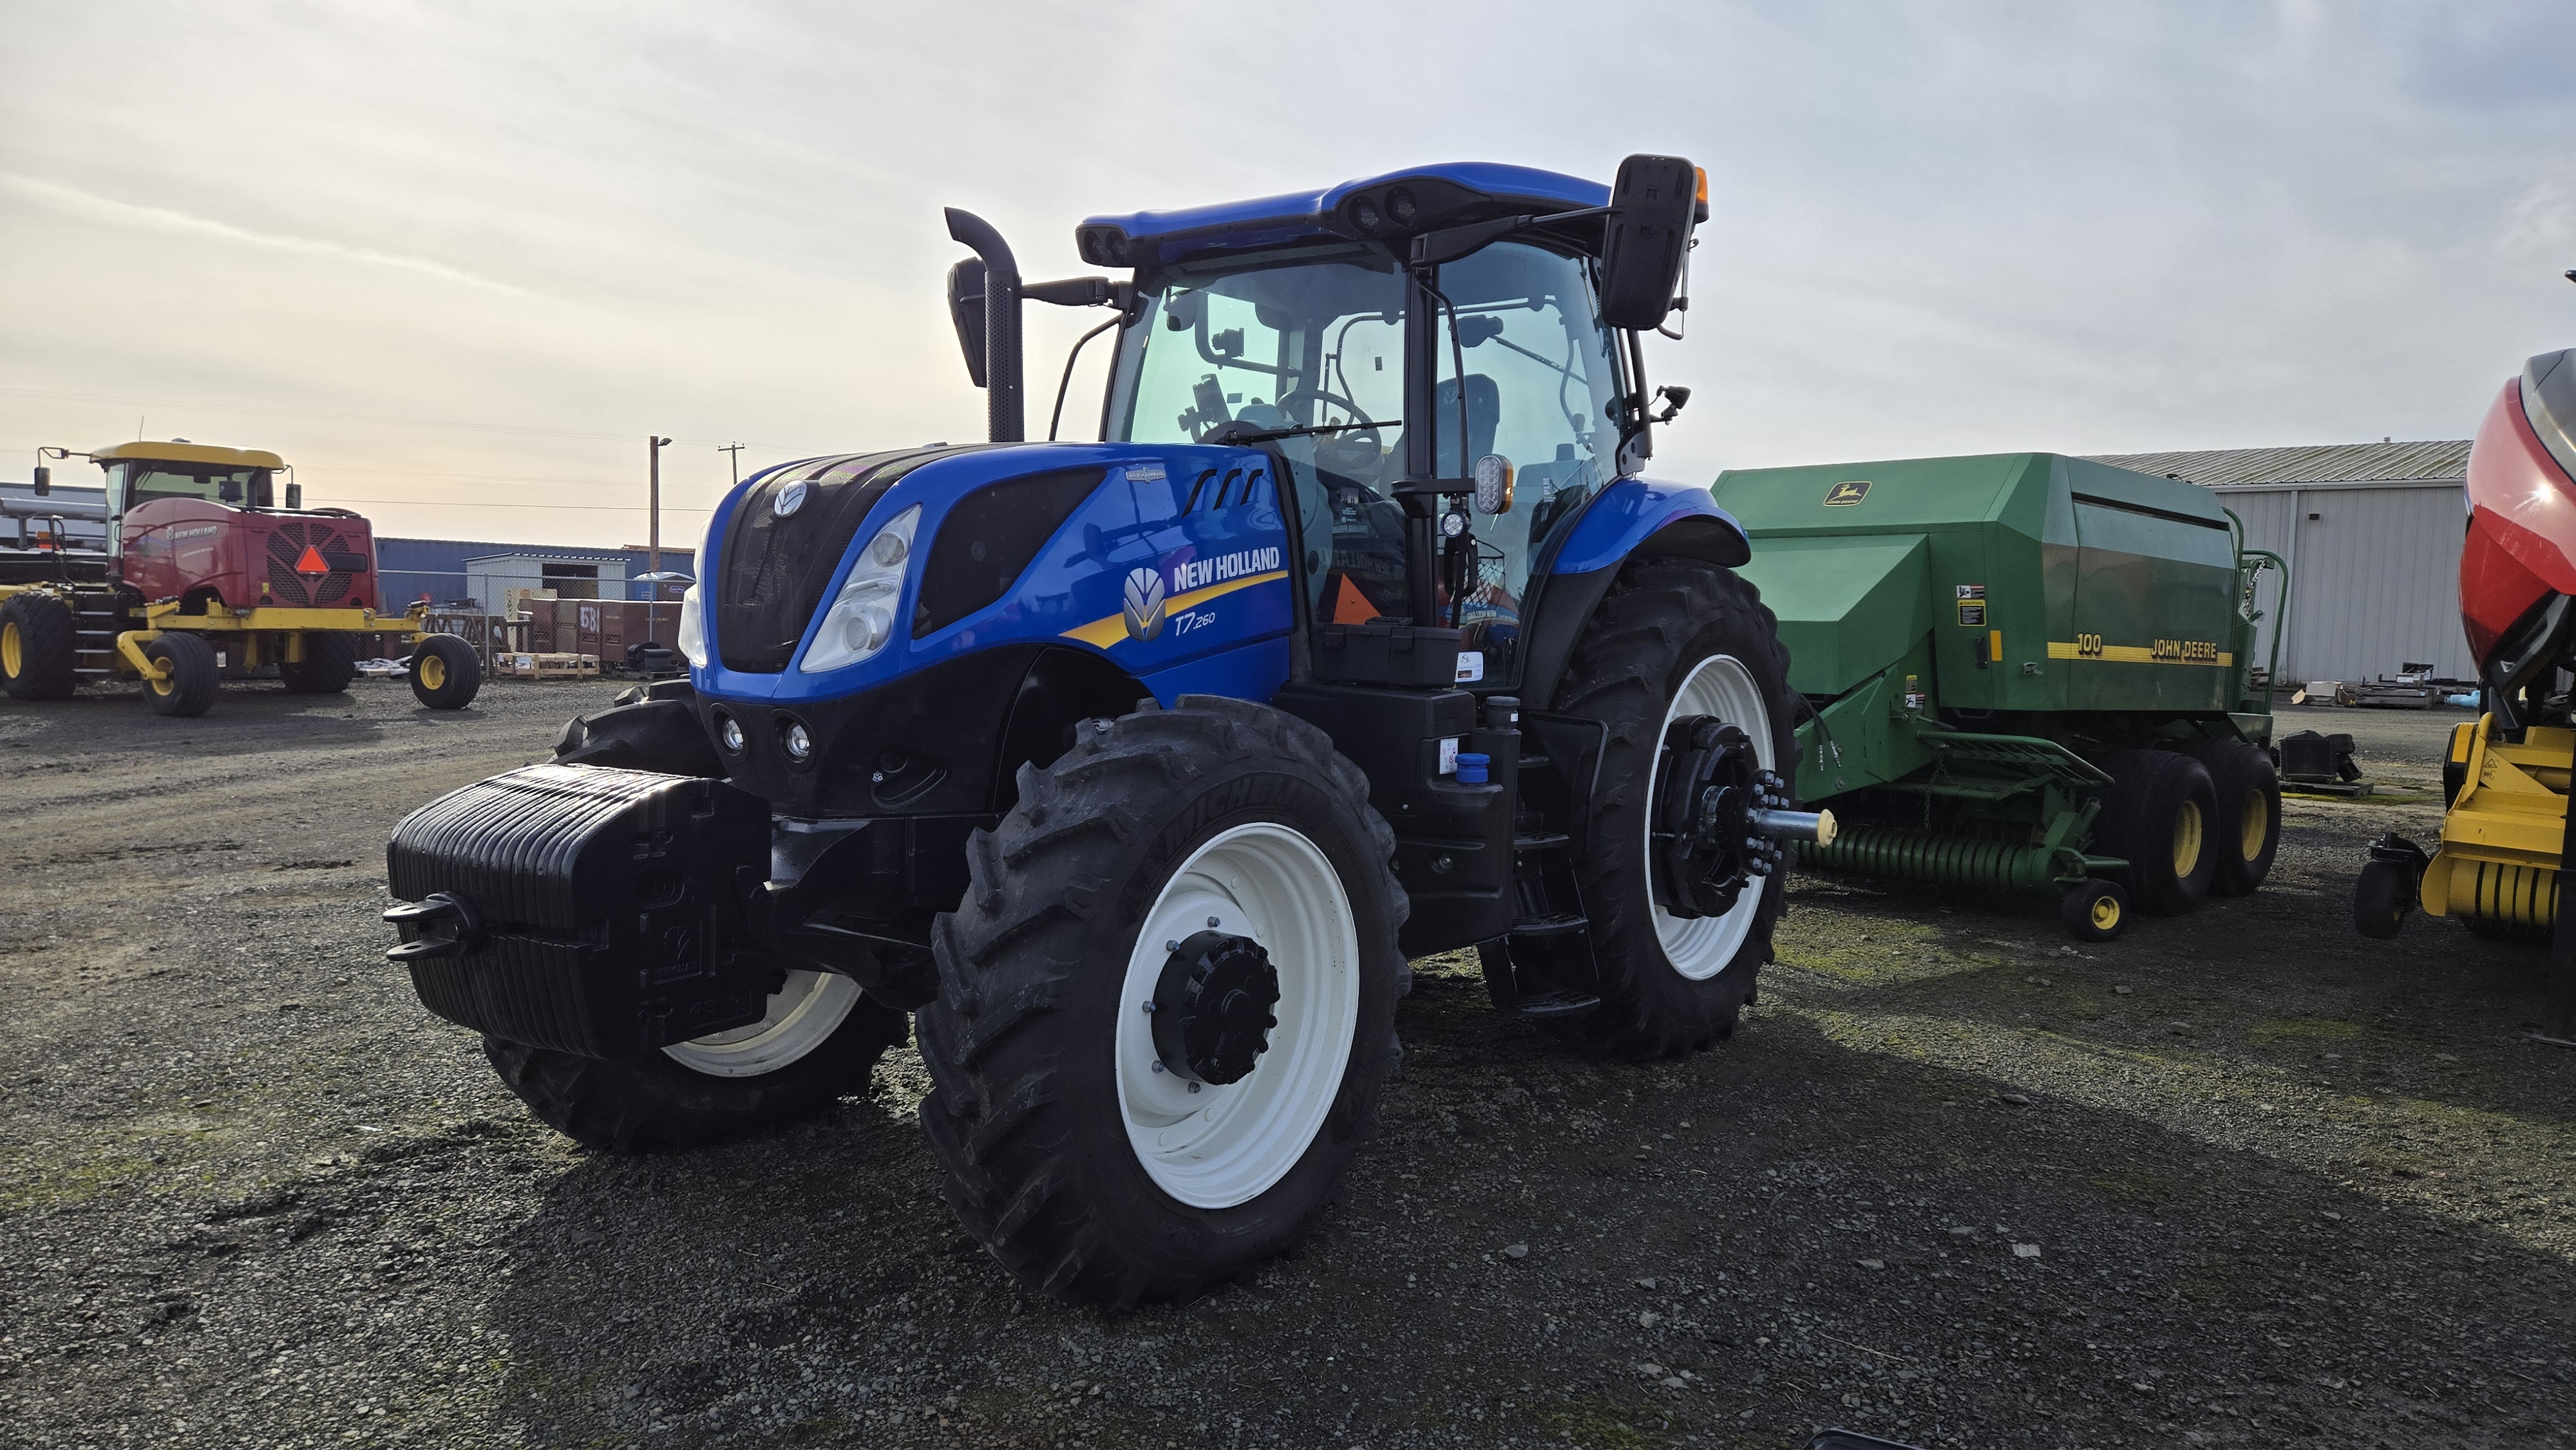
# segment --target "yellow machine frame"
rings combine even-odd
[[[2430,915],[2476,918],[2542,927],[2554,922],[2571,781],[2576,775],[2576,730],[2536,725],[2526,729],[2520,744],[2496,738],[2491,715],[2454,727],[2446,759],[2462,771],[2462,785],[2442,820],[2440,844],[2421,876],[2420,906]]]
[[[121,631],[115,639],[119,663],[143,680],[157,681],[167,678],[165,668],[145,655],[143,647],[170,629],[204,636],[240,653],[239,664],[246,669],[280,662],[301,663],[308,633],[377,633],[419,636],[428,633],[425,623],[426,605],[415,605],[402,615],[381,616],[371,609],[264,607],[185,614],[176,600],[143,606],[144,628]],[[54,585],[0,585],[0,600],[21,592],[53,590]]]

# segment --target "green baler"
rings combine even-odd
[[[2208,489],[2054,454],[2025,453],[1726,472],[1714,492],[1754,539],[1754,559],[1740,571],[1757,585],[1791,654],[1790,684],[1807,702],[1796,781],[1807,803],[1830,803],[1841,825],[1836,840],[1800,851],[1808,868],[2007,890],[2063,892],[2069,927],[2096,940],[2119,934],[2134,904],[2163,914],[2189,910],[2208,894],[2252,891],[2267,873],[2280,828],[2268,679],[2251,671],[2257,576],[2281,561],[2242,546],[2241,531]]]

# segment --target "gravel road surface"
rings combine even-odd
[[[128,694],[0,709],[0,1444],[14,1446],[1507,1445],[1792,1447],[1831,1424],[1929,1446],[2544,1446],[2576,1433],[2576,1057],[2525,1040],[2541,1003],[2542,955],[2420,919],[2391,944],[2351,932],[2348,888],[2364,841],[2391,824],[2430,838],[2440,735],[2457,716],[2289,710],[2289,724],[2351,730],[2387,797],[2291,801],[2280,863],[2267,889],[2076,951],[2045,904],[1800,877],[1759,1007],[1724,1051],[1652,1067],[1593,1062],[1494,1018],[1468,961],[1426,960],[1400,1023],[1410,1054],[1342,1203],[1295,1255],[1193,1305],[1104,1317],[1021,1292],[951,1223],[913,1116],[925,1082],[910,1051],[892,1053],[868,1094],[801,1128],[713,1153],[634,1161],[588,1156],[534,1123],[491,1075],[472,1036],[429,1017],[382,955],[382,842],[399,815],[439,792],[544,755],[563,718],[604,704],[613,686],[495,682],[471,711],[430,714],[399,684],[361,683],[343,698],[235,686],[199,721],[153,718]]]

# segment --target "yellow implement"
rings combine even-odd
[[[2491,715],[2454,730],[2448,759],[2461,783],[2442,823],[2440,843],[2421,875],[2420,904],[2428,914],[2527,926],[2546,926],[2555,919],[2561,850],[2566,838],[2568,790],[2576,767],[2576,730],[2536,725],[2527,728],[2520,743],[2497,738]]]

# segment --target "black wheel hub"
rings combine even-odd
[[[1280,998],[1279,974],[1260,945],[1249,938],[1208,929],[1173,945],[1150,1006],[1155,1051],[1165,1070],[1190,1081],[1223,1086],[1247,1077],[1268,1045],[1267,1032],[1278,1024],[1273,1010]]]
[[[1722,915],[1733,908],[1749,879],[1768,876],[1783,863],[1782,847],[1754,829],[1748,813],[1760,809],[1783,809],[1789,804],[1786,781],[1760,765],[1753,740],[1739,727],[1710,715],[1677,718],[1667,731],[1658,766],[1652,853],[1654,899],[1668,912],[1683,919]]]

